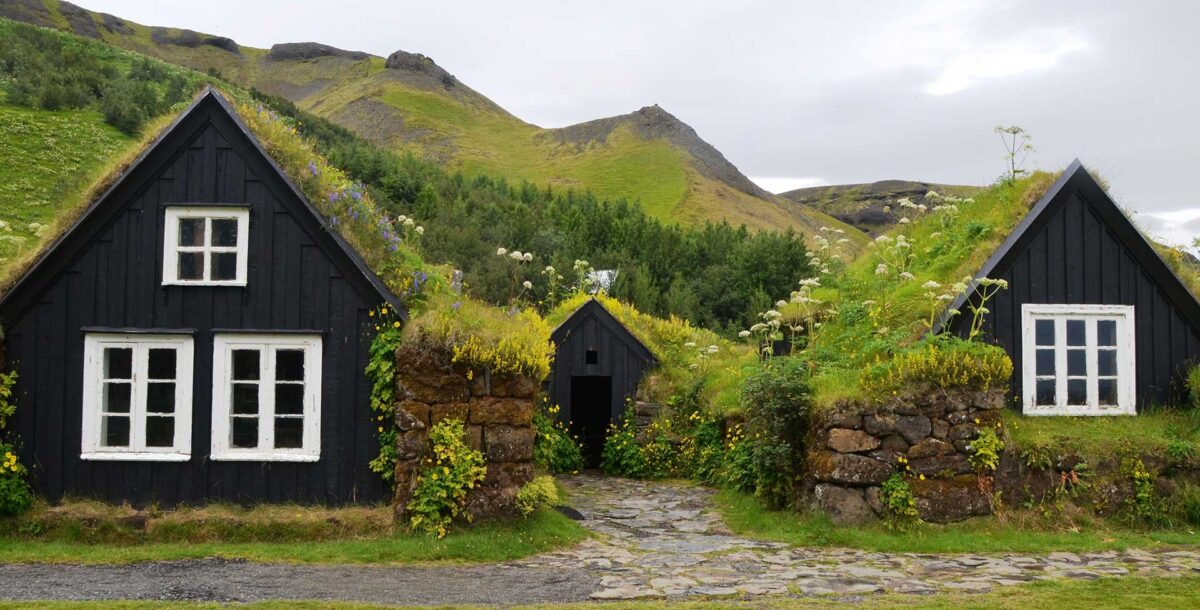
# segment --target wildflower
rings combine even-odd
[[[739,338],[746,338],[750,336],[751,335],[751,331],[747,330],[743,330],[738,333]]]
[[[941,288],[941,284],[935,281],[931,280],[924,283],[922,287],[931,290],[935,290]]]
[[[388,310],[386,307],[382,307],[380,311],[381,315],[388,315]]]
[[[533,288],[532,282],[527,280],[522,283],[523,287],[527,290],[529,290]]]
[[[528,252],[527,252],[523,254],[523,259],[526,263],[527,262],[531,261],[533,257],[532,253]]]
[[[418,226],[414,229],[418,235],[423,235],[424,231],[424,230],[423,226]]]
[[[495,253],[499,256],[503,256],[507,254],[507,249],[503,247],[499,247]]]
[[[457,311],[461,306],[461,302],[457,301],[455,301],[455,302],[451,304],[451,309]]]
[[[401,323],[398,321],[394,321],[393,324],[393,328],[397,328],[397,329],[401,327]]]
[[[515,250],[509,253],[509,257],[514,260],[520,261],[523,260],[523,255],[519,250]]]
[[[911,280],[915,279],[915,276],[911,273],[906,271],[900,273],[900,278],[906,280]]]

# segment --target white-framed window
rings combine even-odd
[[[298,334],[229,334],[214,335],[213,378],[213,417],[211,459],[253,461],[317,461],[320,453],[321,336]]]
[[[193,340],[191,336],[177,335],[106,333],[87,333],[84,339],[84,365],[81,458],[87,460],[187,461],[190,457],[192,400]]]
[[[164,233],[163,285],[172,285],[245,286],[247,270],[249,223],[249,209],[239,207],[225,207],[173,206],[166,208]]]
[[[1077,304],[1067,305],[1024,304],[1022,308],[1023,356],[1023,412],[1028,415],[1136,415],[1134,306]]]

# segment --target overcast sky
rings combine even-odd
[[[397,49],[426,54],[467,84],[528,122],[551,128],[627,112],[656,103],[689,124],[745,173],[770,190],[895,178],[985,185],[1002,173],[1004,152],[992,129],[999,124],[1024,126],[1034,137],[1033,167],[1058,170],[1077,157],[1108,180],[1121,205],[1138,212],[1139,221],[1178,243],[1200,233],[1200,197],[1193,178],[1200,167],[1200,36],[1200,3],[1155,1],[817,2],[494,1],[210,0],[187,2],[156,0],[77,0],[81,5],[150,25],[171,25],[227,36],[246,46],[267,47],[277,42],[316,41],[384,56]]]

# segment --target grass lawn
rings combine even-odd
[[[382,563],[479,562],[504,561],[574,544],[588,537],[587,531],[558,512],[543,508],[528,519],[506,524],[484,524],[456,530],[441,540],[419,534],[378,532],[374,535],[358,535],[341,539],[308,540],[280,535],[278,541],[196,542],[197,535],[178,534],[180,539],[167,541],[137,541],[82,543],[67,532],[56,534],[54,539],[32,538],[11,535],[0,539],[0,562],[87,563],[122,563],[142,561],[176,560],[214,557],[266,562],[321,563]]]
[[[1004,415],[1009,434],[1021,449],[1041,447],[1079,451],[1084,456],[1115,456],[1123,446],[1159,454],[1176,454],[1182,458],[1195,458],[1200,452],[1200,412],[1159,409],[1145,411],[1134,417],[1026,417],[1011,409],[1005,409]]]
[[[885,552],[946,553],[992,553],[1007,552],[1034,553],[1060,551],[1076,552],[1176,546],[1194,547],[1200,545],[1200,534],[1186,530],[1163,530],[1133,531],[1098,519],[1075,516],[1073,522],[1080,526],[1079,531],[1050,529],[1051,522],[1030,511],[1011,512],[1005,519],[985,518],[949,525],[921,524],[911,531],[892,531],[881,523],[861,526],[838,526],[831,523],[825,515],[766,510],[753,496],[723,490],[716,496],[716,504],[728,526],[736,533],[750,537],[802,546],[846,547]]]
[[[522,606],[518,608],[545,610],[553,608],[603,608],[607,610],[623,610],[667,608],[683,610],[751,609],[760,610],[782,610],[794,608],[863,608],[881,610],[917,609],[940,610],[976,609],[1023,610],[1033,608],[1044,610],[1131,608],[1200,608],[1200,577],[1187,577],[1149,579],[1134,577],[1088,581],[1060,581],[1008,587],[984,594],[950,593],[921,596],[901,595],[868,596],[847,601],[818,598],[769,598],[749,602],[725,601],[670,602],[644,601],[597,604],[591,603]],[[119,610],[142,610],[164,607],[162,602],[103,602],[0,602],[0,608],[32,608],[60,610],[104,608]],[[235,607],[260,610],[354,608],[363,609],[384,607],[376,605],[339,602],[305,602],[285,601],[244,604]],[[230,608],[230,604],[171,602],[170,607],[192,610]],[[455,606],[464,609],[476,606]]]

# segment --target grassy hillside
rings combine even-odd
[[[780,194],[781,197],[802,205],[809,206],[843,221],[871,234],[877,234],[891,227],[899,219],[894,210],[885,211],[885,207],[894,208],[898,199],[906,198],[919,203],[931,189],[940,194],[961,197],[970,197],[984,190],[984,187],[936,184],[899,180],[885,180],[867,184],[832,185],[797,189]]]
[[[294,100],[301,108],[330,119],[396,151],[418,153],[469,175],[482,173],[562,188],[587,189],[604,198],[639,201],[651,216],[662,220],[692,224],[723,220],[757,229],[790,227],[811,236],[823,225],[846,229],[856,247],[865,244],[865,237],[825,213],[761,191],[685,124],[663,112],[660,124],[647,126],[641,111],[611,119],[605,132],[580,135],[571,130],[597,122],[555,130],[543,129],[516,118],[423,56],[398,51],[391,60],[309,43],[276,46],[269,50],[239,46],[233,40],[185,30],[150,27],[53,1],[0,3],[0,16],[65,30],[221,77],[245,87],[253,87]]]

